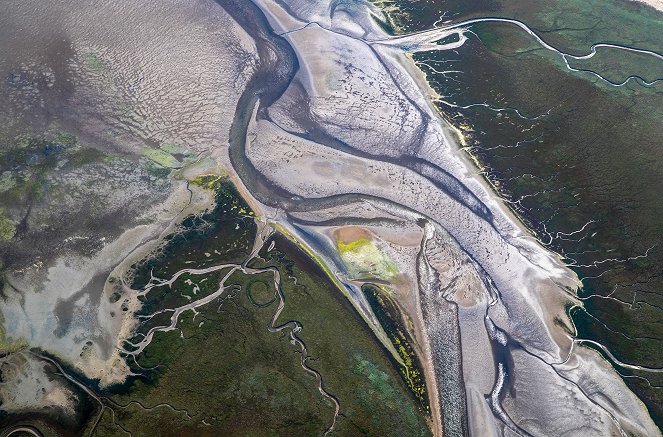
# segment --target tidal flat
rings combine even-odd
[[[561,145],[562,127],[581,136],[573,121],[587,115],[573,110],[576,99],[594,113],[610,109],[621,121],[640,109],[599,97],[609,90],[634,101],[656,88],[656,35],[640,40],[636,32],[655,29],[644,10],[617,9],[631,47],[612,41],[594,45],[593,22],[568,31],[555,25],[556,17],[590,16],[592,6],[607,17],[613,3],[555,4],[539,15],[543,3],[505,3],[536,28],[509,18],[481,18],[483,2],[465,3],[457,24],[425,3],[422,29],[406,28],[408,15],[389,4],[389,21],[379,21],[383,11],[373,3],[324,0],[173,0],[57,3],[10,0],[0,20],[0,155],[5,163],[0,176],[1,334],[0,426],[32,426],[47,435],[180,434],[319,435],[661,435],[647,408],[626,383],[652,381],[659,368],[632,365],[598,339],[580,338],[577,329],[604,316],[588,310],[590,301],[624,300],[623,296],[584,297],[576,292],[591,279],[579,270],[596,269],[596,279],[607,278],[620,267],[649,262],[659,247],[641,246],[645,237],[626,226],[630,239],[607,233],[622,249],[559,250],[556,245],[602,241],[603,223],[569,207],[581,202],[580,181],[564,195],[536,184],[559,174],[595,184],[593,166],[556,167],[555,161],[605,144]],[[480,153],[542,146],[552,134],[551,157],[513,155],[492,167]],[[653,149],[643,138],[624,155],[644,168]],[[560,207],[541,220],[526,215],[541,198]],[[494,191],[512,164],[520,167],[507,180],[527,182],[517,190]],[[623,184],[643,192],[657,180],[645,177]],[[598,153],[596,168],[627,176]],[[542,176],[518,171],[533,162],[551,172]],[[639,225],[654,217],[630,212],[627,218]],[[623,182],[613,179],[607,193],[617,195]],[[607,201],[596,188],[590,202]],[[604,119],[593,135],[612,126]],[[575,92],[554,101],[571,84]],[[550,44],[536,33],[550,31]],[[590,33],[574,40],[580,27]]]
[[[663,184],[660,146],[663,142],[661,85],[662,58],[609,48],[597,48],[597,55],[587,60],[564,59],[543,47],[522,29],[509,23],[483,22],[470,25],[471,37],[457,50],[415,53],[414,60],[438,95],[436,105],[442,114],[463,133],[468,153],[477,160],[485,176],[545,245],[562,255],[583,282],[578,294],[582,304],[571,310],[579,339],[586,339],[610,360],[632,390],[644,401],[659,427],[663,426],[663,395],[660,369],[663,365],[659,351],[663,341],[661,322],[663,278],[663,249],[661,245],[663,204],[659,194]],[[571,2],[564,5],[554,2],[445,2],[419,5],[394,2],[391,16],[394,29],[410,32],[445,26],[483,16],[517,19],[529,26],[540,38],[560,50],[577,56],[589,53],[595,43],[611,43],[661,52],[661,12],[639,2]]]

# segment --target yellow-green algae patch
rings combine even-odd
[[[337,287],[350,302],[354,305],[352,297],[343,283],[332,273],[323,260],[312,250],[295,236],[287,229],[281,225],[275,222],[271,224],[277,232],[279,232],[287,239],[295,244],[309,256],[323,271],[326,275]],[[377,326],[357,307],[357,312],[371,329],[379,340],[397,362],[402,365],[401,359],[398,353],[384,331],[381,326]]]
[[[208,190],[217,191],[221,188],[222,182],[226,177],[225,175],[207,174],[203,174],[205,175],[200,175],[191,180],[192,184]]]
[[[399,272],[397,265],[375,245],[373,241],[365,237],[360,237],[359,239],[345,243],[342,239],[337,239],[337,248],[346,267],[350,275],[355,278],[371,276],[380,279],[389,280],[395,277]]]
[[[405,325],[412,325],[411,319],[404,314],[391,296],[390,292],[387,287],[371,284],[365,284],[362,289],[377,318],[397,352],[399,357],[399,370],[404,380],[424,412],[430,416],[430,409],[425,379],[420,362],[413,347],[413,341],[411,333]],[[413,330],[413,325],[408,327]]]
[[[6,337],[6,333],[4,327],[4,319],[0,313],[0,355],[5,355],[17,352],[28,347],[28,345],[25,339],[21,338],[13,340]],[[0,282],[0,286],[2,285]]]

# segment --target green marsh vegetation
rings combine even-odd
[[[219,299],[182,315],[175,330],[157,333],[152,342],[136,359],[135,371],[144,375],[133,379],[131,383],[108,394],[107,406],[96,429],[96,435],[121,435],[126,429],[136,435],[152,435],[157,428],[164,435],[320,435],[330,426],[334,415],[334,405],[320,394],[315,378],[301,367],[299,346],[291,343],[287,328],[279,333],[269,329],[279,303],[272,271],[248,275],[236,270],[226,281],[227,290]],[[306,346],[309,357],[307,364],[320,373],[324,389],[340,402],[340,412],[332,435],[430,435],[425,412],[374,335],[325,273],[295,244],[280,234],[274,234],[247,266],[251,268],[277,268],[280,274],[285,306],[275,325],[295,320],[303,327],[297,335]],[[226,179],[205,178],[199,184],[213,186],[217,194],[217,207],[203,214],[186,220],[181,230],[172,236],[159,254],[135,267],[134,288],[144,287],[151,275],[166,279],[182,268],[198,268],[227,263],[240,263],[249,256],[257,229],[250,209]],[[184,275],[170,288],[148,293],[141,313],[145,315],[160,309],[186,304],[189,296],[195,299],[215,291],[220,279],[228,269],[202,275]],[[163,325],[169,322],[163,319],[146,322],[145,326]]]

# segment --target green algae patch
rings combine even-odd
[[[367,378],[370,383],[370,391],[379,396],[388,407],[393,408],[397,407],[398,403],[389,402],[395,400],[400,401],[398,394],[394,387],[392,385],[388,374],[379,368],[372,362],[359,355],[355,355],[355,364],[352,370],[355,374],[361,375]]]
[[[10,340],[6,338],[4,334],[4,329],[0,328],[0,355],[6,355],[20,351],[29,347],[28,343],[24,339],[14,340]]]
[[[58,131],[54,132],[55,141],[58,143],[67,147],[75,147],[78,143],[76,136],[68,132],[58,130]]]
[[[13,188],[16,184],[16,182],[12,175],[11,171],[6,171],[1,174],[0,175],[0,192],[8,191],[9,190]]]
[[[58,175],[75,168],[100,161],[106,155],[101,151],[80,145],[76,136],[70,133],[57,129],[52,129],[40,135],[32,135],[28,133],[23,133],[16,135],[9,139],[6,147],[0,149],[0,205],[12,205],[15,210],[20,210],[35,200],[43,200],[46,193],[53,193],[58,187],[53,182],[58,179]],[[5,220],[2,226],[3,235],[7,235],[9,227]]]
[[[143,150],[143,156],[159,166],[171,169],[180,169],[187,165],[191,164],[194,158],[191,152],[187,149],[183,147],[168,143],[164,143],[159,146],[159,148],[150,148]]]
[[[160,147],[161,150],[167,153],[174,155],[180,154],[181,155],[188,156],[191,154],[189,150],[183,147],[179,146],[169,143],[163,143]]]
[[[166,179],[170,174],[172,169],[168,167],[164,167],[150,160],[142,160],[141,163],[149,175],[159,179]]]
[[[355,363],[352,369],[354,374],[362,376],[368,380],[367,388],[360,395],[362,402],[369,403],[378,402],[385,410],[390,411],[397,412],[401,420],[411,434],[424,436],[429,434],[428,430],[417,426],[419,418],[418,413],[411,403],[404,403],[400,392],[393,384],[393,379],[385,372],[374,363],[361,355],[354,355]],[[382,419],[377,415],[372,418],[374,426],[378,427],[378,422]]]
[[[100,55],[91,50],[87,51],[83,54],[83,61],[85,66],[94,71],[101,73],[106,72],[108,69],[105,63],[102,59]]]
[[[143,151],[143,155],[150,160],[159,165],[168,168],[173,168],[181,166],[179,162],[175,157],[168,153],[162,150],[158,149],[147,149]]]
[[[337,240],[337,247],[343,261],[351,276],[356,278],[369,276],[387,280],[391,279],[398,275],[399,271],[395,263],[378,248],[373,241],[365,237],[362,237],[358,239],[347,243],[341,240]]]
[[[0,242],[10,241],[14,236],[16,232],[15,224],[5,216],[4,213],[0,212]]]

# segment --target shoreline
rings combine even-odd
[[[203,382],[204,392],[181,392],[179,383],[196,384],[196,375],[212,376],[221,385],[249,378],[263,388],[278,380],[229,370],[234,353],[232,338],[238,338],[237,363],[265,358],[265,372],[282,362],[261,352],[271,341],[245,342],[245,332],[265,334],[265,323],[222,314],[221,304],[240,295],[251,309],[279,303],[267,331],[290,330],[292,345],[299,344],[295,374],[302,377],[299,363],[319,384],[298,397],[285,383],[255,399],[288,403],[304,414],[295,426],[311,426],[306,411],[335,394],[323,391],[323,378],[340,381],[339,399],[353,399],[342,408],[337,401],[335,417],[352,418],[353,428],[337,427],[392,436],[415,417],[417,435],[449,436],[518,434],[660,435],[638,393],[615,365],[613,337],[585,330],[580,313],[594,311],[596,299],[584,298],[581,266],[605,255],[597,249],[588,262],[572,253],[577,237],[595,245],[593,224],[576,231],[574,210],[566,214],[559,199],[525,177],[530,164],[559,175],[555,182],[574,188],[572,175],[538,158],[535,148],[499,149],[494,162],[490,150],[511,147],[511,114],[446,109],[443,100],[489,107],[485,90],[519,90],[515,76],[475,45],[465,22],[441,28],[400,35],[384,24],[399,16],[416,28],[429,28],[437,10],[455,6],[393,4],[393,9],[377,8],[375,0],[339,3],[332,0],[205,0],[181,11],[191,14],[169,47],[182,49],[166,73],[133,63],[143,58],[176,51],[146,44],[126,44],[132,32],[99,32],[97,23],[117,19],[116,8],[102,9],[93,21],[57,24],[54,29],[77,29],[71,43],[78,48],[84,34],[109,46],[93,60],[114,59],[105,69],[123,72],[121,84],[142,78],[136,94],[150,99],[126,102],[127,111],[149,108],[136,138],[149,138],[126,152],[139,162],[108,168],[109,159],[94,156],[94,166],[69,176],[74,187],[61,199],[57,188],[45,191],[48,202],[32,216],[35,236],[67,205],[90,204],[70,228],[51,227],[54,244],[71,234],[62,246],[53,246],[53,263],[37,257],[33,273],[20,274],[4,300],[13,304],[3,311],[8,332],[30,332],[29,344],[45,351],[20,365],[28,379],[7,373],[8,408],[14,392],[33,410],[46,401],[72,416],[80,404],[66,391],[72,387],[139,399],[150,393],[132,388],[146,371],[165,364],[175,379],[163,378],[158,399],[212,413],[226,392]],[[401,394],[396,402],[387,401],[357,380],[352,360],[364,353],[375,357]],[[297,416],[284,408],[263,409],[260,402],[240,403],[229,398],[222,410],[237,410],[246,425],[270,428],[282,416],[293,423]],[[137,408],[157,421],[155,426],[127,416],[118,421],[142,429],[169,427],[171,423]],[[184,423],[175,408],[174,426],[232,427],[235,421]],[[52,387],[46,377],[53,370],[46,360],[72,374]],[[148,28],[153,19],[127,4],[127,16]],[[154,33],[136,33],[167,43],[168,28],[155,22]],[[548,95],[532,80],[533,92],[517,95],[532,103]],[[276,326],[286,301],[281,287],[288,287],[292,311],[282,313],[290,322]],[[557,117],[535,122],[545,128],[548,147]],[[260,276],[235,280],[234,273],[261,274],[273,271],[273,282]],[[296,335],[305,324],[309,329],[309,351]],[[363,396],[372,404],[358,415],[353,402]],[[558,129],[572,139],[586,138],[559,122]],[[105,119],[106,107],[92,105],[84,110]],[[649,16],[649,8],[625,0],[633,11]],[[165,20],[183,5],[172,4],[163,9]],[[596,271],[613,268],[608,259],[595,262]],[[88,96],[88,82],[74,85],[80,96]],[[156,332],[170,332],[146,351]],[[87,51],[77,48],[73,56],[82,64]],[[206,305],[211,323],[196,318]],[[584,198],[582,213],[592,213],[592,203]],[[209,352],[209,362],[195,356],[198,350]],[[28,399],[33,386],[46,394]],[[109,222],[120,230],[106,237]],[[134,126],[121,118],[118,130]],[[183,105],[167,105],[174,95]],[[493,122],[504,126],[492,136]],[[280,347],[287,338],[271,336]],[[109,131],[99,131],[99,145]],[[134,209],[121,206],[133,198]],[[84,75],[97,76],[88,65]]]
[[[653,8],[659,11],[663,11],[663,1],[661,0],[629,0],[644,4]]]

